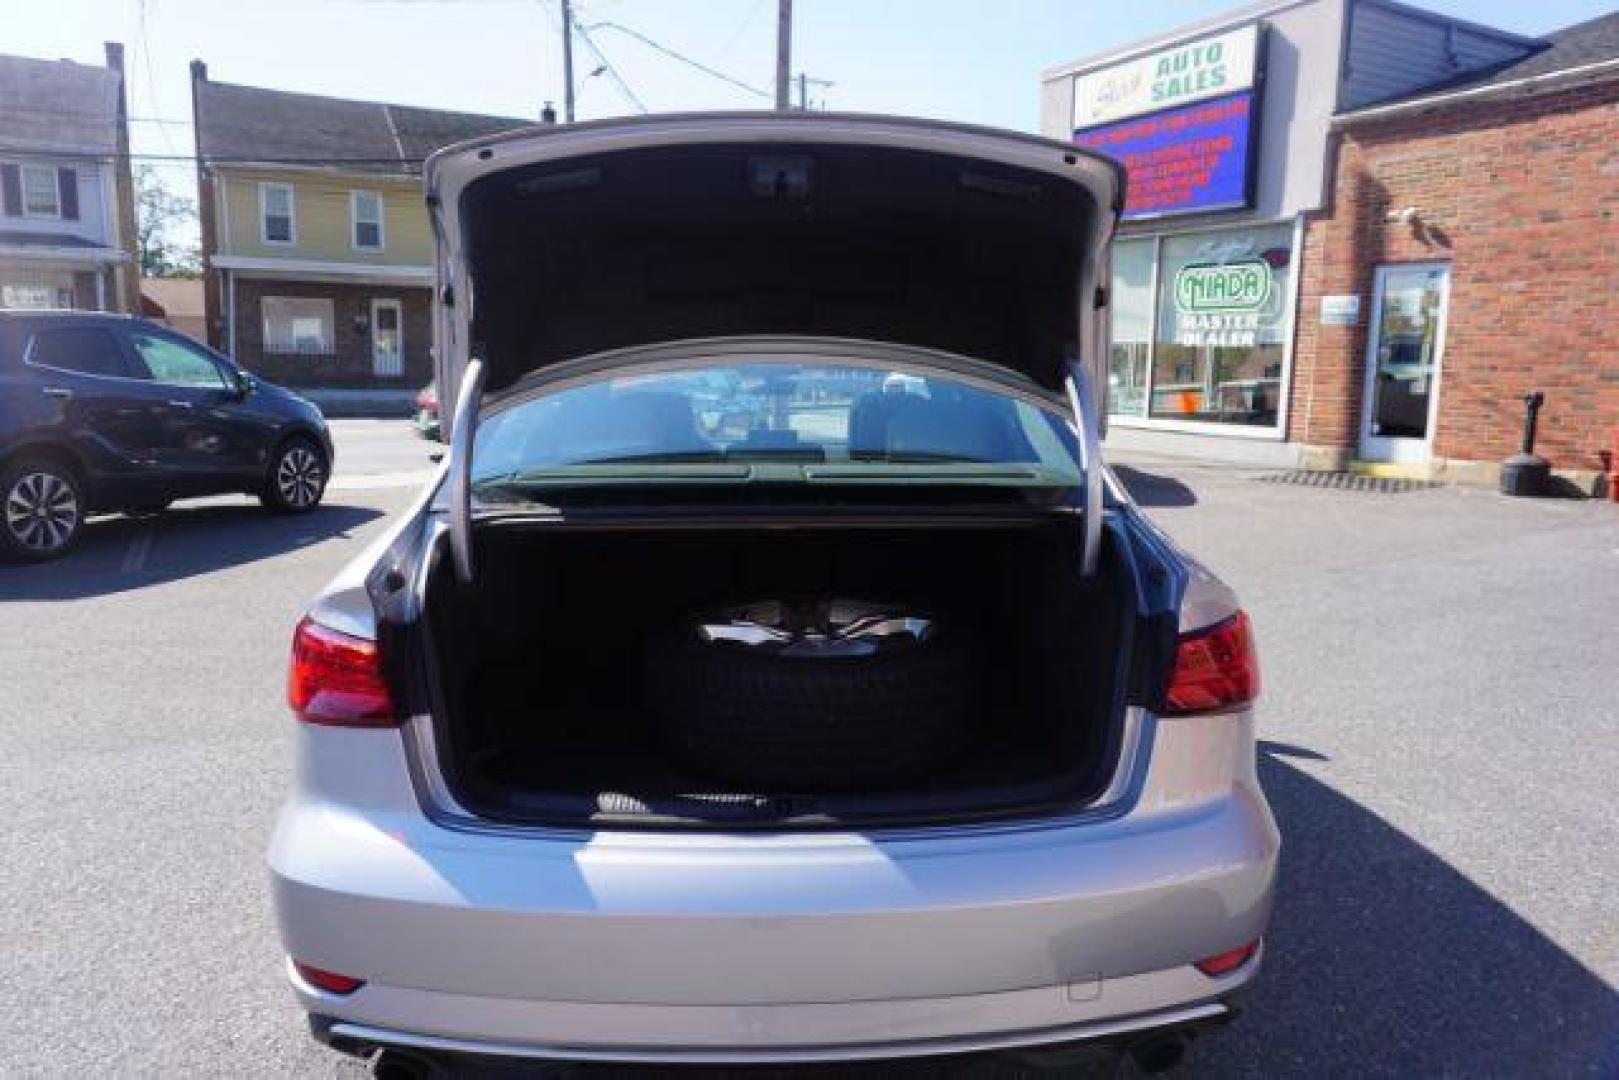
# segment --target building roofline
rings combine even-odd
[[[198,160],[210,171],[237,170],[260,172],[279,172],[347,177],[375,182],[384,181],[420,184],[423,176],[418,169],[426,159],[356,159],[351,163],[354,167],[346,168],[341,164],[319,164],[314,162],[260,161],[251,159],[202,157]],[[386,172],[363,168],[367,165],[407,164],[417,166],[418,172]]]
[[[1383,8],[1439,26],[1453,27],[1527,47],[1543,48],[1548,43],[1544,37],[1520,34],[1478,22],[1452,16],[1396,0],[1346,0],[1351,6],[1364,4]]]
[[[1331,123],[1334,128],[1348,127],[1361,123],[1452,107],[1502,96],[1532,97],[1578,86],[1619,79],[1619,56],[1609,59],[1505,81],[1484,83],[1363,108],[1333,116]]]
[[[509,116],[393,101],[388,101],[261,86],[206,77],[194,80],[208,87],[220,87],[259,94],[283,96],[390,110],[395,109],[442,115],[513,122],[520,124],[537,124],[537,119]]]
[[[1042,74],[1042,81],[1049,81],[1130,60],[1175,43],[1212,34],[1291,9],[1316,3],[1321,0],[1264,0],[1202,20],[1186,24],[1166,32],[1047,69]],[[1526,47],[1545,47],[1545,38],[1523,35],[1394,0],[1342,0],[1346,9],[1361,4],[1377,6],[1437,25],[1453,27]]]

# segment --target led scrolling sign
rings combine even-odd
[[[1252,206],[1257,96],[1260,88],[1262,26],[1255,23],[1215,36],[1169,48],[1075,78],[1073,142],[1121,160],[1128,174],[1126,219],[1156,217]]]

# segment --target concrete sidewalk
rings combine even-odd
[[[420,389],[349,389],[293,388],[296,393],[316,403],[328,418],[355,417],[406,418],[415,412],[415,398]]]

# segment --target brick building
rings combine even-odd
[[[1619,432],[1619,142],[1619,13],[1552,35],[1549,48],[1476,80],[1338,117],[1331,204],[1307,222],[1300,309],[1317,312],[1324,295],[1382,296],[1383,323],[1339,326],[1301,319],[1296,352],[1290,429],[1314,460],[1331,464],[1349,458],[1398,407],[1399,358],[1390,291],[1445,284],[1441,350],[1433,373],[1430,472],[1459,479],[1493,480],[1496,462],[1517,450],[1527,391],[1545,393],[1537,450],[1579,487],[1592,489]]]
[[[1500,459],[1517,450],[1525,392],[1545,392],[1538,447],[1567,482],[1595,491],[1619,422],[1619,302],[1611,288],[1619,253],[1619,12],[1540,38],[1527,38],[1387,0],[1289,0],[1262,4],[1046,73],[1044,130],[1121,157],[1131,173],[1131,194],[1115,255],[1110,400],[1113,442],[1254,464],[1393,472],[1478,482],[1493,482]]]

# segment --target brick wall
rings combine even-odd
[[[1562,469],[1597,470],[1619,424],[1619,82],[1534,98],[1479,103],[1428,115],[1360,123],[1344,132],[1337,147],[1332,208],[1307,222],[1289,429],[1291,440],[1319,447],[1353,448],[1357,443],[1374,268],[1380,264],[1420,261],[1451,263],[1450,309],[1440,382],[1434,453],[1438,458],[1493,461],[1517,451],[1525,392],[1538,388],[1547,394],[1537,450]],[[1323,294],[1359,294],[1363,316],[1354,327],[1320,326],[1319,305]],[[1387,215],[1411,205],[1421,209],[1417,224],[1387,221]]]
[[[417,389],[432,379],[430,288],[241,279],[236,283],[236,361],[273,382],[296,387]],[[334,309],[335,353],[330,356],[300,356],[265,352],[262,298],[266,296],[332,300]],[[369,327],[373,299],[394,299],[402,302],[404,342],[403,375],[385,378],[374,374],[370,332],[356,329],[356,317],[363,317]]]

